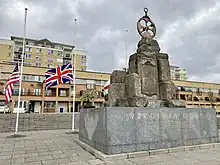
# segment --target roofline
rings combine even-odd
[[[215,84],[220,85],[220,83],[207,82],[203,81],[197,81],[183,80],[173,80],[171,81],[180,82],[184,82],[193,83],[197,83],[210,84]]]
[[[25,38],[25,39],[37,42],[38,41],[46,39],[50,41],[51,43],[59,45],[68,46],[75,48],[75,46],[74,45],[64,44],[56,42],[54,42],[48,39],[49,38],[37,39]],[[23,37],[11,36],[10,37],[11,41],[12,40],[16,38],[21,39],[23,39]]]
[[[76,70],[77,72],[81,72],[94,73],[103,74],[110,75],[111,73],[104,72],[94,71],[86,71]],[[0,64],[11,65],[16,65],[12,62],[7,62],[9,63],[5,62],[0,62]],[[27,66],[23,65],[25,66],[24,67],[38,68],[50,69],[51,68],[43,67],[29,66]]]

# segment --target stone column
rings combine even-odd
[[[71,101],[69,101],[68,104],[68,113],[72,112],[71,111]]]
[[[15,103],[13,99],[9,104],[9,107],[11,110],[12,115],[14,111],[14,105]]]
[[[55,108],[55,113],[58,112],[58,101],[56,99]]]
[[[59,88],[57,86],[56,91],[56,97],[59,97]]]
[[[41,109],[40,113],[44,113],[44,101],[43,99],[41,105]]]

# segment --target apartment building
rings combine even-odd
[[[182,68],[178,66],[172,66],[171,64],[170,69],[170,73],[172,81],[173,80],[183,80],[183,81],[187,80],[187,74],[186,69]]]
[[[214,83],[201,82],[189,81],[173,81],[177,87],[178,88],[177,95],[177,99],[185,100],[187,104],[187,108],[199,108],[197,107],[205,108],[209,108],[213,107],[216,108],[216,111],[219,115],[220,111],[220,84]]]
[[[72,63],[74,59],[75,54],[76,56],[76,70],[86,71],[87,67],[87,59],[86,52],[81,50],[74,50],[74,46],[65,44],[57,43],[51,41],[47,39],[42,39],[38,40],[34,39],[28,39],[27,37],[26,41],[24,59],[24,66],[32,66],[41,67],[52,68],[61,65],[69,63]],[[19,37],[11,36],[11,40],[0,39],[0,47],[1,55],[0,59],[4,62],[14,62],[21,61],[22,51],[23,42],[23,38]]]

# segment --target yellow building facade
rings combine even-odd
[[[57,43],[50,41],[47,39],[42,39],[38,40],[34,39],[26,39],[25,51],[24,58],[24,66],[33,66],[40,67],[53,68],[59,65],[61,65],[69,63],[73,63],[74,57],[76,54],[76,69],[78,70],[85,71],[87,68],[87,59],[86,52],[81,50],[74,50],[74,46],[65,44]],[[23,46],[23,38],[11,36],[11,40],[1,39],[0,40],[0,49],[1,55],[0,60],[4,62],[21,61],[21,58]]]

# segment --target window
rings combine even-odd
[[[31,62],[27,62],[29,61],[23,63],[26,65],[31,65]]]
[[[18,108],[18,101],[15,101],[15,103],[14,107],[17,108]],[[21,100],[19,108],[22,108],[22,102]]]
[[[91,89],[95,88],[95,85],[93,84],[86,84],[87,89]]]
[[[41,89],[34,89],[34,95],[36,96],[40,96],[41,94]]]
[[[56,89],[54,88],[50,89],[46,89],[45,92],[45,96],[56,96]]]
[[[87,84],[86,85],[87,89],[91,89],[95,88],[95,81],[93,80],[87,80]]]
[[[13,50],[13,46],[9,45],[8,48],[9,50]]]
[[[36,51],[36,53],[41,53],[42,51],[42,49],[41,48],[37,48]]]
[[[22,78],[23,81],[28,81],[28,77],[25,75],[23,75]]]
[[[49,54],[53,54],[53,50],[48,50],[48,54],[51,55]]]
[[[63,59],[59,59],[58,57],[57,62],[62,63],[63,63]]]
[[[25,54],[24,57],[24,59],[31,59],[31,54]]]
[[[66,53],[65,56],[65,57],[70,58],[70,56],[71,58],[70,53]]]
[[[0,100],[2,101],[0,101],[0,106],[4,106],[5,105],[5,101]]]
[[[23,50],[22,46],[16,46],[15,51],[20,52],[22,52],[22,48]]]
[[[27,95],[27,89],[26,88],[22,88],[21,91],[21,95],[24,95],[22,96]]]
[[[45,102],[44,104],[46,108],[54,108],[55,106],[55,102]]]
[[[49,89],[45,91],[45,95],[48,96],[52,96],[52,90]]]
[[[40,76],[40,82],[42,82],[46,79],[45,78],[44,76]]]
[[[48,64],[48,68],[52,68],[52,64]]]
[[[25,50],[25,52],[32,52],[32,48],[30,47],[26,47]]]
[[[86,60],[86,56],[81,56],[81,59],[85,61]]]
[[[57,54],[58,56],[62,56],[62,51],[58,51]]]
[[[86,66],[85,66],[81,68],[81,71],[86,71]]]
[[[53,62],[53,58],[51,56],[49,57],[48,58],[48,62]]]
[[[5,73],[1,73],[1,78],[4,79],[8,79],[10,76],[10,74]]]
[[[19,93],[19,88],[14,88],[13,91],[13,95],[18,95]]]
[[[58,96],[67,96],[67,91],[65,90],[60,90],[60,95]]]
[[[99,85],[103,85],[103,82],[101,80],[97,80],[95,81],[96,83],[94,84]]]
[[[71,61],[69,60],[63,60],[63,64],[65,65],[69,63],[71,63]]]
[[[40,62],[36,62],[36,66],[39,67],[41,66],[41,63]]]
[[[86,80],[82,79],[76,79],[75,82],[76,80],[76,84],[87,84]]]
[[[81,61],[81,65],[84,66],[86,66],[86,61]]]

